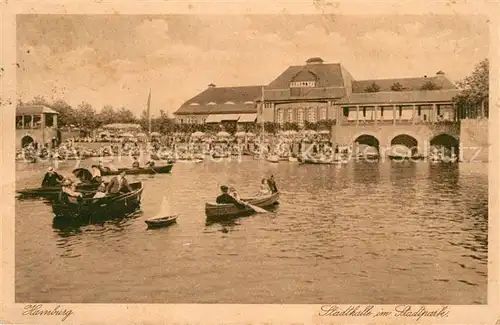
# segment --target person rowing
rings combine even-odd
[[[228,193],[229,189],[227,185],[223,185],[220,187],[222,194],[217,197],[216,199],[216,203],[219,204],[233,204],[237,206],[238,207],[242,208],[246,207],[246,204],[242,203],[239,199],[237,199]]]
[[[274,175],[271,175],[269,179],[267,181],[269,187],[272,193],[277,193],[278,191],[278,187],[277,189],[276,183],[274,179]]]
[[[54,171],[53,167],[49,167],[46,173],[42,182],[42,187],[52,187],[60,185],[64,178],[63,176]]]

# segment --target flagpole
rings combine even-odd
[[[147,103],[147,107],[148,123],[148,133],[149,141],[151,144],[151,114],[150,110],[151,96],[151,89],[150,89]]]

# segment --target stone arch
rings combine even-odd
[[[413,136],[405,133],[403,133],[393,137],[390,142],[391,148],[394,146],[404,146],[411,150],[412,155],[416,154],[419,150],[418,149],[419,143],[416,137]]]
[[[454,135],[444,132],[435,135],[430,139],[429,143],[431,147],[439,147],[443,148],[450,154],[455,153],[458,157],[459,151],[460,141],[458,137]]]
[[[24,135],[21,139],[21,147],[23,148],[27,146],[31,143],[33,143],[34,145],[35,139],[30,135]]]
[[[369,132],[364,132],[359,134],[358,134],[354,137],[352,142],[355,147],[354,149],[355,153],[359,146],[369,146],[375,148],[378,154],[380,151],[380,142],[376,134]],[[356,144],[358,145],[357,147]]]

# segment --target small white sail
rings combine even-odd
[[[166,217],[171,215],[170,206],[166,197],[163,197],[162,202],[160,207],[160,211],[157,213],[157,217]]]

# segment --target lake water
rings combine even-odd
[[[16,202],[16,302],[114,303],[334,303],[487,304],[488,177],[486,164],[432,165],[425,163],[373,163],[351,162],[339,168],[329,165],[301,165],[285,162],[276,164],[250,159],[239,162],[206,162],[199,164],[176,163],[170,175],[128,176],[128,180],[142,180],[145,186],[141,212],[123,220],[68,229],[54,229],[50,205],[38,200]],[[260,178],[274,174],[281,193],[280,204],[274,213],[243,217],[224,224],[205,224],[204,203],[215,199],[222,183],[234,184],[242,196],[258,192]],[[180,214],[177,225],[148,231],[144,220],[158,213],[163,196],[169,200],[172,211]],[[44,166],[19,164],[17,168],[17,188],[38,186],[45,171]],[[69,172],[73,166],[67,163],[59,170]]]

